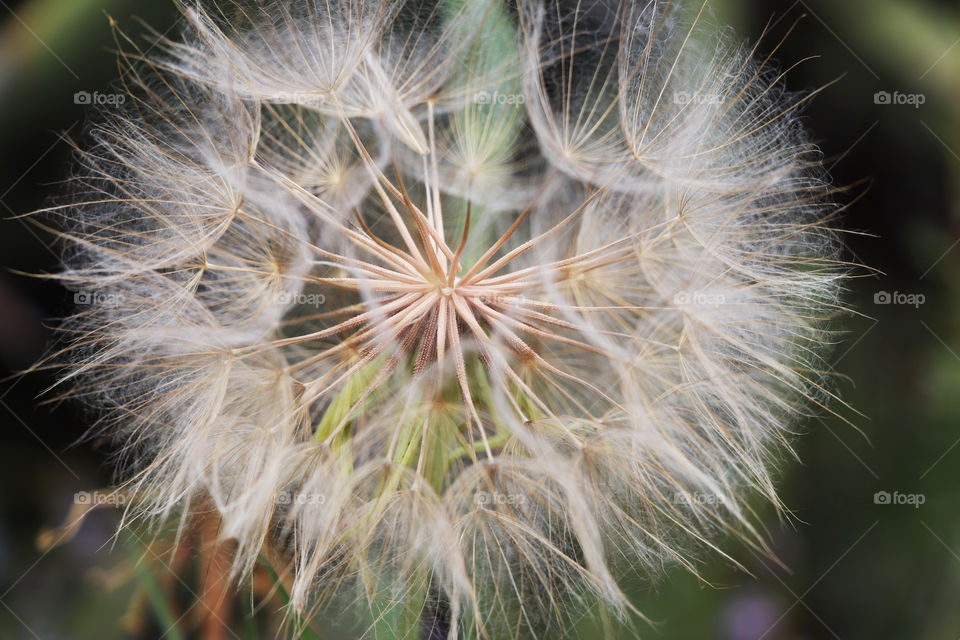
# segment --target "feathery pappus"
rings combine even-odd
[[[119,42],[125,105],[103,110],[78,154],[69,203],[46,210],[63,241],[64,282],[90,299],[64,325],[70,363],[61,383],[101,413],[93,431],[116,442],[120,481],[138,500],[130,516],[163,520],[201,497],[216,506],[226,538],[235,539],[234,573],[247,576],[267,545],[290,565],[292,608],[305,613],[344,593],[382,609],[445,610],[450,637],[538,636],[559,628],[570,603],[606,607],[616,618],[634,610],[619,584],[627,571],[651,575],[677,562],[695,571],[704,551],[719,553],[731,532],[762,547],[747,501],[758,493],[778,505],[771,469],[802,417],[829,401],[822,358],[844,271],[833,218],[833,190],[797,116],[808,96],[788,93],[780,70],[710,21],[708,6],[665,1],[469,0],[183,0],[181,36],[144,51],[132,40]]]

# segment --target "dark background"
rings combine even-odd
[[[657,625],[638,625],[644,636],[671,640],[960,639],[960,331],[960,9],[956,2],[924,0],[711,0],[714,13],[753,41],[773,22],[760,50],[769,51],[799,17],[804,16],[777,55],[784,67],[814,55],[789,74],[787,82],[795,90],[813,90],[839,78],[806,109],[806,119],[837,185],[852,185],[843,196],[850,260],[872,267],[849,282],[848,304],[859,312],[837,319],[846,333],[833,354],[838,392],[856,411],[843,412],[863,433],[828,414],[807,424],[796,446],[802,462],[783,460],[781,487],[792,516],[783,522],[770,513],[766,524],[780,565],[742,549],[734,553],[750,573],[716,562],[707,565],[701,581],[676,569],[658,587],[637,592],[642,609]],[[69,137],[81,136],[86,107],[74,103],[75,91],[107,91],[117,72],[107,12],[131,35],[145,32],[135,16],[162,32],[172,24],[175,12],[164,0],[0,0],[0,263],[0,376],[28,367],[51,348],[51,327],[69,307],[66,293],[54,283],[18,274],[56,272],[57,260],[49,235],[14,217],[40,208],[69,172]],[[111,479],[104,452],[93,443],[74,444],[84,431],[84,417],[71,405],[40,405],[37,398],[53,377],[40,373],[0,382],[0,638],[84,639],[159,638],[163,627],[151,614],[132,614],[130,605],[144,585],[131,561],[138,551],[127,542],[110,540],[117,515],[107,511],[92,516],[72,541],[49,552],[37,550],[37,534],[63,521],[77,491],[106,487]],[[876,93],[922,95],[923,105],[877,104]],[[876,492],[921,496],[922,505],[876,504]],[[923,305],[876,304],[880,293],[923,296]],[[189,615],[178,626],[192,635]]]

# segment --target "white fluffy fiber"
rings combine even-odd
[[[756,491],[777,502],[770,468],[803,413],[828,399],[820,381],[826,317],[835,310],[840,276],[828,184],[796,118],[802,98],[785,93],[780,76],[698,14],[666,2],[296,0],[289,2],[184,3],[184,36],[143,57],[132,43],[122,57],[128,108],[104,114],[79,158],[71,204],[50,210],[63,230],[67,283],[95,296],[68,321],[73,391],[103,413],[96,429],[116,441],[122,480],[139,498],[136,514],[163,518],[200,498],[212,500],[237,546],[236,571],[248,573],[265,543],[292,564],[294,606],[302,610],[352,588],[375,604],[400,599],[447,602],[457,626],[497,638],[497,624],[542,633],[572,600],[605,601],[615,612],[630,608],[617,583],[627,565],[651,572],[677,561],[695,569],[699,550],[716,549],[731,531],[759,544],[746,503]]]

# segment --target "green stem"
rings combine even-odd
[[[137,581],[144,592],[161,627],[166,630],[166,637],[172,640],[186,640],[178,625],[178,618],[174,614],[160,585],[149,564],[143,558],[143,553],[146,549],[136,544],[132,540],[128,540],[126,546],[128,554],[135,565]]]
[[[272,564],[270,563],[265,554],[261,553],[260,559],[266,568],[277,589],[277,591],[285,605],[289,605],[290,601],[290,597]],[[299,616],[300,615],[294,612],[294,638],[301,640],[319,640],[319,636],[310,628],[308,623]]]

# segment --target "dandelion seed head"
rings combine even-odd
[[[653,574],[669,563],[696,569],[702,551],[723,554],[722,537],[733,532],[762,547],[746,504],[757,492],[778,504],[771,468],[803,415],[830,398],[819,373],[828,315],[836,309],[840,277],[829,185],[795,115],[805,99],[785,92],[777,70],[712,25],[708,16],[665,2],[568,3],[557,0],[521,0],[513,10],[498,1],[300,0],[287,3],[183,3],[184,35],[148,55],[126,41],[120,55],[131,108],[104,114],[79,156],[71,203],[47,211],[63,230],[66,282],[75,289],[110,293],[112,303],[81,308],[67,323],[73,393],[102,412],[96,430],[115,439],[122,481],[141,499],[131,517],[167,518],[203,496],[223,518],[223,536],[236,539],[235,574],[248,575],[266,545],[291,563],[291,606],[303,612],[347,591],[371,603],[439,600],[449,605],[453,627],[496,637],[497,624],[538,633],[566,617],[566,602],[601,602],[619,615],[632,609],[618,585],[625,565]]]

